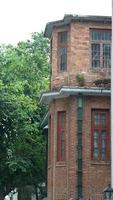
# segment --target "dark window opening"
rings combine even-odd
[[[57,129],[57,161],[64,161],[65,159],[65,137],[66,127],[65,129],[66,125],[66,112],[64,111],[60,111],[62,112],[58,112],[58,116]]]
[[[67,39],[68,41],[67,34],[68,36],[67,31],[62,32],[58,33],[58,63],[59,71],[67,71],[67,44],[68,43]]]
[[[59,51],[59,60],[60,64],[59,62],[60,70],[61,71],[65,71],[67,68],[67,48],[60,48]]]
[[[65,32],[59,32],[58,35],[58,40],[59,44],[67,44],[67,31],[63,31]]]

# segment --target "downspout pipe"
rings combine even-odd
[[[77,100],[77,199],[80,199],[81,198],[83,194],[82,195],[83,189],[83,169],[82,162],[83,164],[82,148],[83,132],[82,134],[83,129],[82,131],[83,127],[82,128],[83,124],[83,97],[82,95],[78,95]]]

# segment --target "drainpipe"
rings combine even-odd
[[[82,95],[78,95],[77,100],[77,142],[78,140],[77,149],[77,198],[80,199],[78,198],[82,197],[82,180],[83,172],[82,161],[83,163],[82,158],[82,134],[83,118],[83,97]]]
[[[111,186],[113,189],[113,0],[112,1],[112,44],[111,59]]]

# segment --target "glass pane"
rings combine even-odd
[[[102,160],[105,160],[106,158],[106,131],[104,130],[102,130]]]
[[[103,67],[110,68],[111,66],[111,45],[109,44],[103,44]]]
[[[95,67],[100,67],[100,44],[92,44],[92,67],[97,68]]]
[[[60,56],[59,54],[60,58],[59,56],[60,60],[60,70],[63,71],[67,69],[67,48],[60,48],[59,52]]]
[[[61,137],[61,159],[64,160],[65,148],[64,133],[62,130]]]
[[[103,40],[104,41],[111,41],[111,31],[109,30],[93,30],[92,33],[92,40],[98,41],[102,40],[101,41]]]
[[[58,125],[57,129],[58,127],[57,132],[57,159],[58,161],[66,159],[65,158],[65,127],[66,113],[65,111],[59,111],[58,114]]]
[[[106,124],[106,113],[101,113],[100,116],[100,121],[101,125],[105,126]]]
[[[99,125],[100,123],[100,117],[99,113],[94,113],[94,125]]]
[[[101,39],[105,41],[110,41],[111,39],[111,31],[102,31],[101,35]]]
[[[62,44],[67,44],[67,32],[66,31],[64,32],[60,32],[59,35],[59,43]]]
[[[113,193],[111,193],[111,200],[113,200]]]
[[[97,130],[95,130],[94,133],[94,150],[93,155],[94,159],[98,159],[99,153],[99,143],[98,145],[99,141],[99,135]]]
[[[92,34],[92,40],[100,40],[101,38],[101,32],[99,31],[93,31]]]
[[[66,115],[65,117],[66,113],[65,112],[61,112],[61,129],[64,130],[65,128],[65,119]]]
[[[106,124],[106,113],[96,112],[98,113],[94,113],[94,125],[98,125],[105,126]]]
[[[61,136],[61,141],[64,141],[64,131],[62,131]]]

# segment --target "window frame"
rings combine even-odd
[[[65,161],[66,159],[66,137],[65,139],[66,135],[66,111],[58,111],[57,114],[57,161]],[[63,119],[63,123],[64,123],[62,127],[62,121]],[[64,137],[63,139],[62,141],[62,137]],[[64,151],[63,149],[61,148],[64,148]],[[63,152],[61,151],[63,150]]]
[[[105,162],[110,160],[110,113],[108,109],[92,109],[91,112],[91,159],[94,161],[101,161]],[[94,125],[94,113],[99,113],[101,114],[105,113],[106,115],[106,122],[105,126],[102,126],[102,124]],[[99,136],[99,144],[98,148],[99,150],[99,154],[97,158],[98,159],[94,158],[94,130],[98,130]],[[104,129],[106,132],[106,158],[104,159],[102,159],[102,136],[101,134]]]
[[[58,33],[58,56],[57,54],[58,62],[57,66],[58,64],[58,72],[66,72],[67,70],[67,58],[68,44],[68,31],[67,30],[63,30],[59,32]],[[60,41],[63,34],[64,33],[65,34],[66,32],[66,42],[62,42]],[[62,59],[63,59],[65,60],[64,65],[66,66],[61,66],[62,63],[63,65]],[[61,55],[61,51],[62,51],[65,50],[65,53]]]
[[[97,40],[93,40],[92,37],[93,31],[97,32],[101,31],[99,32],[110,32],[111,34],[111,29],[101,29],[91,28],[90,31],[90,37],[91,51],[91,55],[90,53],[91,57],[91,68],[94,69],[109,69],[111,68],[111,40],[103,40],[105,39],[101,40],[103,39]],[[94,65],[93,67],[93,62],[92,49],[92,45],[94,44],[99,45],[100,47],[100,55],[99,57],[100,65],[95,67]],[[109,61],[110,65],[110,66],[104,66],[103,62],[104,64],[104,57],[103,59],[104,52],[104,48],[103,46],[105,45],[110,45],[110,60],[109,58],[110,62]]]

